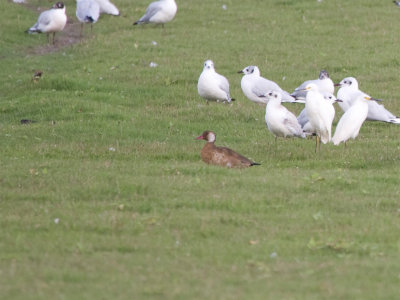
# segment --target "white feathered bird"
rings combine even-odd
[[[241,80],[241,87],[243,92],[248,99],[256,103],[261,103],[266,104],[268,99],[264,96],[271,90],[280,92],[282,95],[282,102],[295,102],[295,98],[291,97],[289,93],[281,89],[278,84],[272,81],[267,79],[260,76],[260,69],[256,66],[248,66],[242,70],[238,72],[244,74]]]
[[[343,114],[338,123],[333,137],[332,142],[336,145],[346,141],[351,138],[355,139],[358,135],[361,127],[363,123],[367,118],[369,106],[368,103],[372,100],[377,101],[381,101],[370,97],[370,96],[359,94],[355,100],[352,106]]]
[[[203,70],[198,80],[198,91],[199,95],[207,100],[207,103],[209,100],[214,101],[226,101],[229,103],[235,100],[230,97],[229,87],[229,83],[227,79],[223,76],[217,73],[214,68],[214,63],[210,60],[205,61]]]
[[[175,0],[162,0],[156,1],[151,3],[147,8],[145,13],[140,19],[132,24],[135,25],[144,23],[148,23],[161,24],[164,26],[164,24],[171,21],[175,17],[177,10],[177,6]]]
[[[297,87],[291,95],[292,96],[297,100],[305,100],[307,91],[305,89],[308,84],[312,83],[316,85],[320,93],[328,93],[333,94],[334,92],[334,84],[332,80],[330,79],[329,74],[326,70],[321,70],[318,79],[305,81],[298,87]]]
[[[36,33],[46,33],[49,41],[49,34],[53,32],[53,45],[55,42],[55,33],[63,30],[67,22],[67,17],[65,12],[66,8],[63,2],[58,2],[54,4],[50,10],[43,11],[39,16],[38,20],[31,28],[26,31],[31,34]]]
[[[265,120],[267,127],[271,133],[275,135],[275,137],[297,137],[304,138],[306,137],[300,125],[297,120],[296,116],[285,107],[281,104],[281,100],[282,96],[280,91],[271,91],[266,94],[267,102],[265,117]]]
[[[359,86],[356,78],[352,77],[347,77],[342,80],[337,86],[341,86],[337,93],[337,98],[343,101],[339,105],[345,113],[351,106],[352,106],[359,97],[359,96],[370,97],[369,95],[359,90]],[[382,105],[377,103],[374,101],[368,101],[368,109],[367,120],[372,121],[379,121],[391,123],[400,124],[400,118],[397,117],[389,111]]]
[[[316,132],[309,121],[309,120],[306,109],[305,107],[298,116],[297,119],[303,130],[306,134],[315,134]],[[327,101],[327,103],[331,105],[328,110],[330,114],[330,117],[333,123],[333,121],[335,114],[335,110],[333,106],[334,102],[341,102],[341,100],[338,100],[333,94],[324,92],[326,93],[322,93],[323,98]]]
[[[100,14],[100,7],[96,0],[77,0],[76,16],[81,23],[81,36],[82,34],[83,24],[85,23],[89,23],[91,24],[91,28],[92,30],[92,25],[98,21]]]
[[[305,108],[311,127],[315,130],[316,138],[316,147],[315,152],[320,146],[320,141],[325,144],[331,140],[331,131],[332,123],[334,115],[334,109],[331,103],[325,100],[323,96],[319,91],[318,87],[314,83],[310,83],[305,88],[307,91]],[[333,110],[333,117],[332,114],[332,108]]]
[[[120,13],[117,7],[112,3],[108,0],[94,0],[99,4],[100,8],[100,13],[108,14],[116,16],[119,16],[120,14]]]

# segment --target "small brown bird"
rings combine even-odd
[[[40,70],[36,70],[32,78],[32,81],[36,83],[37,82],[41,79],[43,72]]]
[[[203,148],[201,152],[201,157],[204,162],[208,164],[212,164],[232,168],[242,168],[249,167],[255,165],[261,165],[258,163],[256,163],[228,148],[224,147],[217,147],[214,143],[216,139],[215,133],[207,130],[208,131],[204,131],[202,135],[196,138],[198,140],[206,140],[207,142]]]

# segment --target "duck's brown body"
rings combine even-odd
[[[248,167],[259,164],[254,162],[234,151],[228,148],[224,147],[218,147],[214,145],[215,139],[215,134],[211,131],[206,131],[196,139],[203,139],[208,140],[206,144],[203,148],[201,152],[201,158],[205,163],[210,164],[222,166],[232,168],[243,168]]]

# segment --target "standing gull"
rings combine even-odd
[[[319,91],[318,87],[314,83],[310,83],[305,88],[307,91],[305,108],[311,127],[315,130],[316,136],[316,146],[315,151],[319,150],[320,145],[320,141],[325,144],[331,140],[331,131],[332,123],[334,115],[332,117],[332,105],[325,100],[323,96]]]
[[[145,14],[137,21],[132,24],[135,25],[145,23],[149,23],[162,24],[164,27],[164,24],[170,21],[175,17],[177,10],[177,6],[175,0],[162,0],[156,1],[151,3],[147,8]]]
[[[309,121],[306,108],[304,108],[301,112],[297,118],[298,121],[302,127],[303,131],[307,134],[315,134],[315,129],[314,129]],[[322,93],[323,98],[325,99],[330,106],[327,106],[327,111],[328,109],[330,116],[330,120],[331,118],[333,123],[333,121],[335,114],[335,110],[333,106],[334,102],[341,102],[341,100],[338,100],[333,94],[324,92],[326,93]]]
[[[239,73],[243,73],[244,75],[241,80],[241,87],[243,92],[247,98],[256,103],[266,104],[267,100],[265,96],[268,92],[272,90],[280,92],[282,95],[282,102],[295,102],[295,98],[291,97],[289,93],[281,89],[278,84],[272,81],[267,79],[260,76],[260,69],[256,66],[249,66],[238,72]]]
[[[91,30],[94,23],[96,23],[100,15],[100,7],[96,0],[77,0],[76,16],[81,23],[81,35],[82,37],[83,25],[85,23],[90,23],[91,25]]]
[[[49,41],[49,34],[53,32],[53,44],[55,44],[55,33],[63,30],[67,22],[67,17],[65,12],[66,8],[62,2],[58,2],[49,10],[43,11],[39,16],[38,20],[31,28],[26,31],[31,34],[34,33],[46,33]]]
[[[230,97],[229,88],[229,83],[227,79],[223,76],[219,74],[215,71],[213,62],[210,60],[205,61],[203,70],[198,80],[198,92],[200,96],[207,100],[207,104],[209,100],[214,101],[226,101],[229,103],[235,100]]]
[[[266,124],[270,132],[276,136],[274,137],[299,137],[304,138],[306,137],[301,127],[294,114],[290,112],[287,108],[281,105],[281,93],[276,91],[271,91],[266,94],[267,102],[265,118]]]
[[[359,94],[355,100],[353,105],[346,111],[340,119],[337,125],[332,141],[334,145],[338,145],[342,142],[346,143],[347,140],[351,138],[355,139],[358,135],[361,127],[363,123],[367,117],[369,108],[368,103],[372,100],[377,101],[381,101],[370,97],[370,96]]]
[[[339,84],[337,84],[340,88],[337,93],[337,98],[343,101],[342,103],[339,103],[339,105],[345,113],[351,106],[352,106],[359,97],[359,96],[370,97],[369,95],[359,90],[357,79],[353,77],[347,77],[342,80]],[[367,101],[368,109],[367,120],[372,121],[381,121],[391,123],[400,124],[400,118],[397,117],[389,111],[385,109],[383,105],[379,104],[374,101]]]
[[[305,89],[308,84],[312,83],[316,85],[321,93],[325,93],[324,92],[332,94],[334,93],[334,84],[332,80],[331,80],[327,71],[323,70],[321,70],[318,79],[305,81],[298,87],[297,87],[291,95],[292,96],[298,100],[305,100],[307,91]]]

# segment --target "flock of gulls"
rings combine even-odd
[[[51,33],[53,36],[53,44],[55,44],[55,33],[64,30],[67,23],[66,7],[63,2],[58,2],[51,7],[51,9],[44,11],[40,14],[36,23],[26,31],[29,33],[46,33],[48,37]],[[82,36],[83,24],[87,23],[92,25],[97,22],[102,13],[118,16],[120,15],[118,8],[108,0],[77,0],[76,11],[76,17],[81,23],[81,34]],[[145,14],[140,19],[133,23],[135,25],[146,23],[151,23],[164,25],[175,17],[177,10],[177,6],[175,0],[160,0],[151,3],[147,8]],[[21,1],[19,0],[16,2],[21,3]]]
[[[359,89],[357,80],[353,77],[344,78],[340,83],[334,84],[327,71],[322,70],[317,79],[305,81],[291,93],[281,89],[277,83],[261,76],[258,66],[248,66],[238,72],[243,74],[241,82],[241,88],[245,96],[253,102],[266,105],[265,120],[268,129],[274,136],[286,138],[293,137],[304,138],[315,135],[316,139],[315,151],[319,151],[321,142],[325,144],[331,142],[335,145],[357,137],[361,127],[365,120],[386,122],[400,125],[400,119],[382,105],[377,103],[383,100],[373,98]],[[226,102],[230,103],[234,100],[231,96],[229,90],[229,82],[225,77],[217,73],[211,60],[207,60],[198,81],[198,94],[208,101]],[[206,131],[197,139],[203,139],[207,141],[201,153],[202,159],[206,163],[230,167],[248,167],[257,164],[227,148],[213,146],[217,136],[211,131]],[[305,103],[305,107],[297,117],[284,106],[281,102],[298,103]],[[336,101],[344,113],[337,124],[335,132],[332,137],[332,125],[335,115],[335,109],[333,105]],[[339,87],[336,98],[334,94],[335,86]]]
[[[373,98],[359,89],[357,80],[353,77],[344,78],[340,83],[334,84],[326,70],[321,71],[318,79],[305,81],[291,93],[282,90],[276,82],[262,77],[259,68],[255,66],[248,66],[237,73],[242,73],[241,88],[245,96],[253,102],[262,105],[266,105],[265,120],[268,130],[276,137],[288,138],[292,137],[305,138],[309,136],[316,136],[315,152],[319,151],[321,142],[325,144],[331,142],[335,145],[357,137],[361,127],[365,120],[386,122],[400,125],[400,119],[379,103],[381,100]],[[197,138],[207,141],[201,152],[202,159],[205,163],[229,167],[248,167],[259,164],[252,161],[228,148],[215,146],[216,136],[214,132],[207,130]],[[218,74],[215,70],[213,61],[207,60],[198,81],[198,94],[208,101],[226,102],[230,103],[235,100],[230,95],[228,80],[222,75]],[[53,44],[55,33],[63,30],[67,22],[66,9],[63,2],[58,2],[49,10],[43,11],[34,25],[26,31],[30,33],[40,33],[53,34]],[[120,15],[117,7],[108,0],[77,0],[76,15],[80,22],[92,24],[97,22],[101,13]],[[170,21],[175,17],[177,10],[176,0],[160,0],[151,3],[147,8],[145,14],[132,25],[145,23],[164,24]],[[297,117],[284,106],[281,102],[296,103],[302,103],[306,106]],[[344,112],[337,125],[335,132],[332,137],[332,125],[335,115],[334,103],[337,103]],[[336,98],[334,94],[335,86],[339,87]]]

